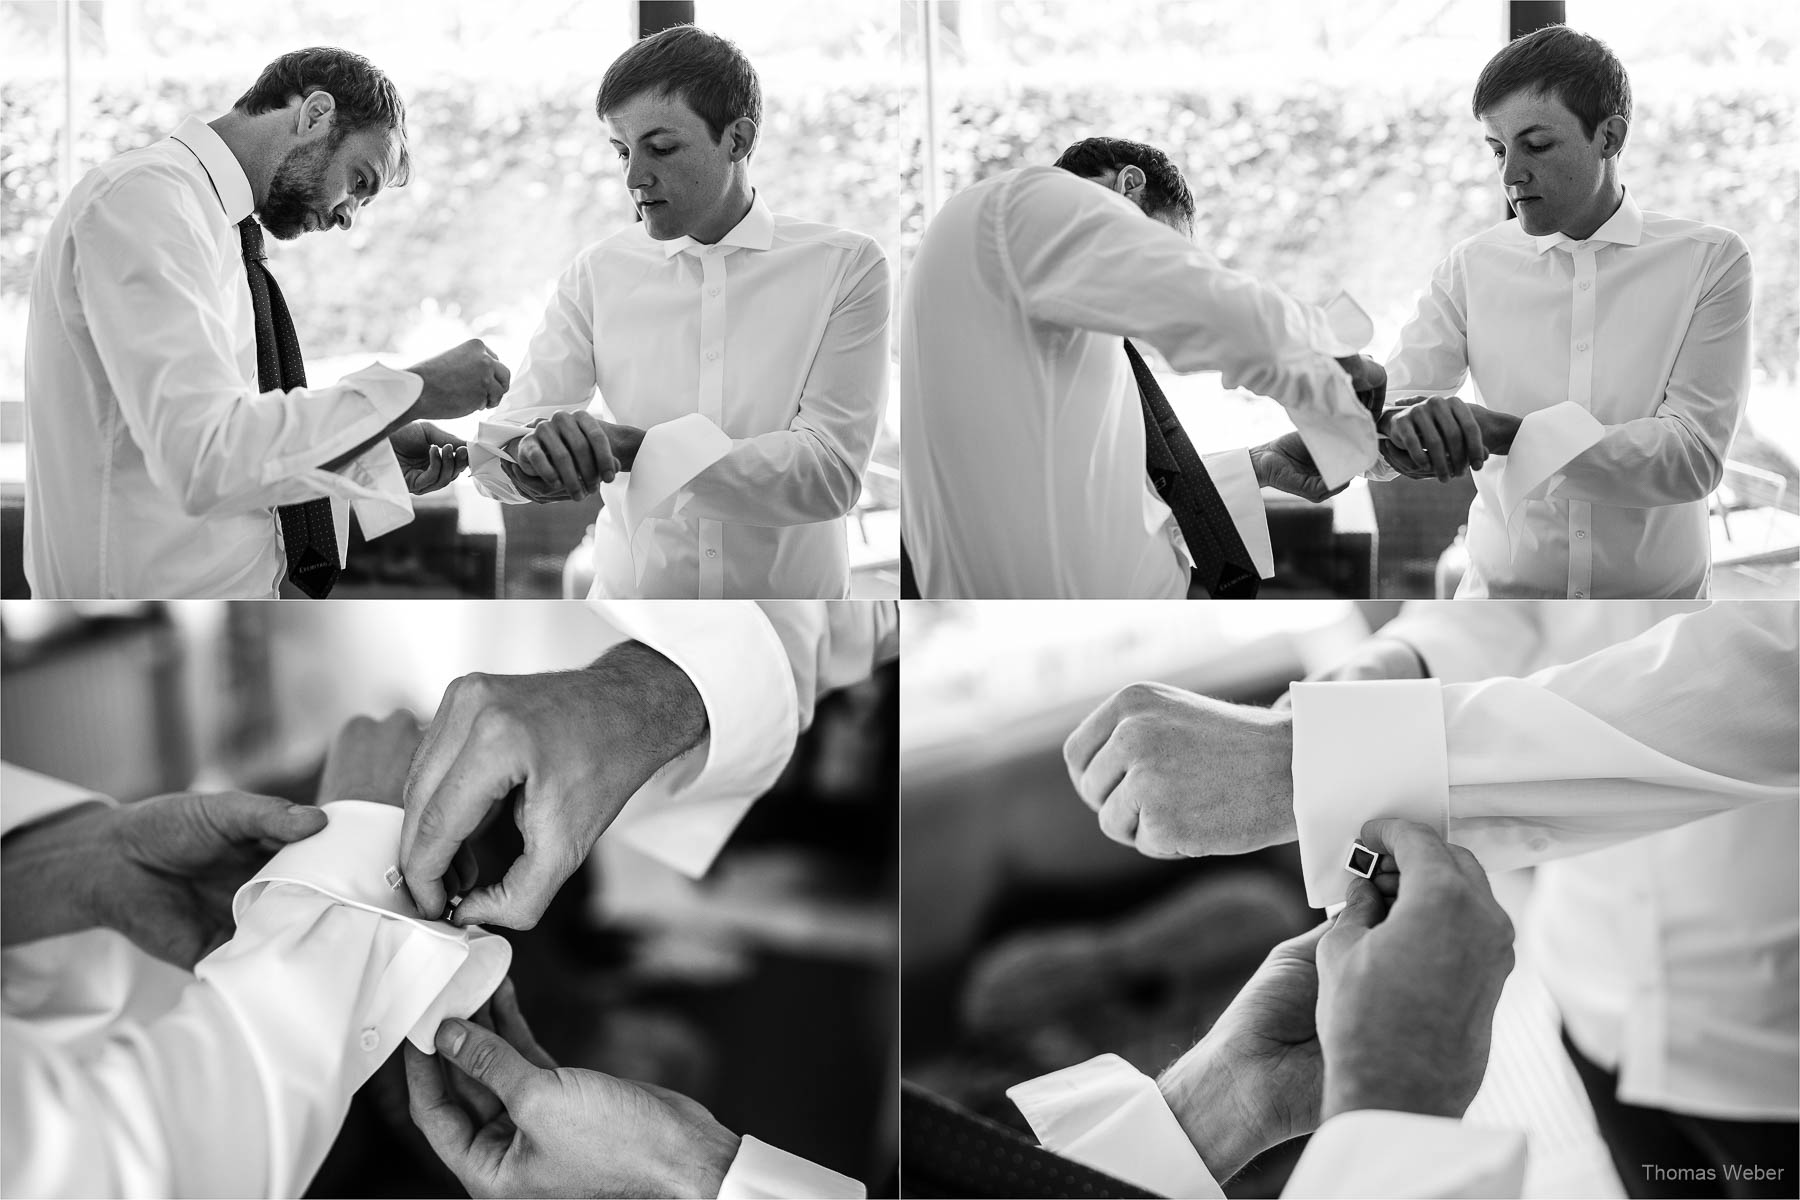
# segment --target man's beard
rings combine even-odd
[[[319,142],[291,149],[277,167],[270,184],[268,194],[259,212],[261,223],[268,233],[281,240],[292,240],[306,232],[305,223],[309,216],[318,218],[322,226],[332,224],[332,218],[327,215],[327,195],[321,179],[342,138],[334,134]]]

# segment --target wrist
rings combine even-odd
[[[606,428],[613,453],[620,471],[631,471],[646,434],[645,430],[634,427],[608,423]]]
[[[667,763],[699,744],[708,727],[704,701],[687,673],[670,659],[645,644],[633,641],[612,647],[589,667],[599,691],[609,745],[629,747],[631,752],[612,760],[622,775],[617,782],[629,796]]]
[[[104,891],[98,882],[115,874],[108,860],[112,852],[111,828],[116,810],[100,801],[89,801],[57,812],[7,835],[0,856],[0,875],[4,880],[4,904],[0,906],[1,941],[9,945],[112,925],[101,901]]]
[[[1467,1106],[1466,1102],[1459,1107],[1450,1097],[1420,1084],[1441,1074],[1440,1065],[1420,1063],[1415,1069],[1398,1062],[1334,1065],[1328,1060],[1325,1068],[1320,1107],[1320,1125],[1342,1113],[1363,1110],[1401,1112],[1460,1119]]]
[[[736,1158],[742,1139],[715,1121],[698,1122],[686,1144],[676,1149],[669,1159],[670,1171],[665,1195],[712,1198],[718,1196],[725,1178]]]
[[[1264,758],[1268,771],[1263,784],[1267,813],[1272,824],[1270,845],[1283,844],[1297,840],[1298,834],[1294,812],[1293,761],[1294,748],[1293,713],[1291,708],[1266,709],[1265,736],[1269,742]]]
[[[1160,1094],[1215,1181],[1222,1185],[1271,1142],[1252,1128],[1232,1098],[1237,1085],[1209,1039],[1203,1039],[1156,1080]]]

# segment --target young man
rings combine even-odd
[[[750,182],[750,160],[759,136],[762,92],[754,69],[731,41],[682,25],[637,42],[608,68],[595,107],[618,158],[642,222],[582,251],[563,277],[530,347],[503,420],[485,423],[471,454],[472,472],[481,490],[505,502],[551,501],[586,495],[620,471],[632,472],[628,485],[611,488],[595,529],[594,597],[837,598],[847,594],[849,574],[844,517],[856,502],[882,414],[888,369],[889,270],[878,244],[866,235],[774,214]],[[602,417],[586,412],[597,386]]]
[[[1386,418],[1383,479],[1398,471],[1448,478],[1465,459],[1476,468],[1477,497],[1468,514],[1470,567],[1458,597],[1693,598],[1706,596],[1711,566],[1707,498],[1718,485],[1749,392],[1752,280],[1748,249],[1730,230],[1641,210],[1620,180],[1619,161],[1629,130],[1632,97],[1624,67],[1603,43],[1563,26],[1552,26],[1510,43],[1485,66],[1471,103],[1517,216],[1457,245],[1439,268],[1387,364],[1392,391],[1431,396]],[[1472,376],[1478,400],[1467,403],[1453,396]]]
[[[331,386],[308,388],[287,306],[264,263],[263,232],[284,239],[350,225],[384,187],[404,184],[409,170],[403,104],[391,82],[367,60],[346,51],[318,47],[286,54],[271,64],[229,113],[210,122],[188,119],[167,139],[110,161],[83,177],[59,211],[37,261],[31,295],[24,377],[28,471],[25,540],[26,572],[35,596],[55,598],[274,597],[285,577],[311,596],[328,593],[341,565],[351,506],[371,537],[411,520],[410,497],[449,483],[461,463],[461,441],[415,419],[456,417],[499,401],[508,373],[477,340],[402,372],[374,364]]]
[[[1338,342],[1322,313],[1219,263],[1190,244],[1194,198],[1169,158],[1149,145],[1095,137],[1068,148],[1056,167],[1027,167],[984,180],[950,200],[928,227],[908,280],[902,329],[903,528],[920,594],[927,598],[1182,598],[1194,588],[1214,596],[1250,596],[1273,566],[1259,485],[1271,485],[1320,501],[1375,457],[1374,429],[1355,389],[1365,388],[1377,410],[1380,368]],[[1282,402],[1301,432],[1252,450],[1199,457],[1129,337],[1155,347],[1177,371],[1221,370],[1228,386],[1243,386]]]

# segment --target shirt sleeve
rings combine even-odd
[[[1389,402],[1410,397],[1459,394],[1468,380],[1467,306],[1465,280],[1459,253],[1453,252],[1434,271],[1428,287],[1419,298],[1413,314],[1402,329],[1394,349],[1386,363]],[[1392,480],[1399,474],[1378,455],[1364,473],[1371,480]]]
[[[1396,618],[1371,636],[1401,640],[1418,654],[1429,676],[1448,683],[1525,674],[1538,659],[1545,642],[1544,618],[1554,612],[1547,602],[1497,600],[1474,604],[1454,604],[1437,601],[1409,601]]]
[[[1052,325],[1138,338],[1152,344],[1179,373],[1219,370],[1227,387],[1242,387],[1276,400],[1287,410],[1327,484],[1335,488],[1365,469],[1376,456],[1374,426],[1335,359],[1355,352],[1338,341],[1323,310],[1303,304],[1244,273],[1227,269],[1169,228],[1146,217],[1128,201],[1064,170],[1019,172],[1002,199],[996,233],[999,267],[1033,319]]]
[[[1720,604],[1665,620],[1637,637],[1531,676],[1445,685],[1436,680],[1295,684],[1294,689],[1294,807],[1309,903],[1322,908],[1342,900],[1349,874],[1342,867],[1351,842],[1367,819],[1398,816],[1426,823],[1473,852],[1490,871],[1510,869],[1614,844],[1743,805],[1794,801],[1800,790],[1800,750],[1794,735],[1800,712],[1800,610],[1791,604]]]
[[[8,763],[0,762],[0,795],[5,799],[0,805],[0,835],[8,834],[62,810],[90,802],[114,803],[111,799],[99,793]]]
[[[755,799],[772,786],[791,757],[798,734],[810,725],[818,697],[856,682],[898,655],[898,605],[863,601],[726,601],[697,604],[690,601],[594,601],[597,612],[621,633],[658,651],[683,669],[699,692],[707,713],[707,733],[700,746],[666,766],[633,796],[611,828],[611,834],[691,877],[703,876]]]
[[[76,215],[71,229],[76,283],[90,334],[131,436],[143,452],[150,478],[192,515],[252,511],[327,495],[369,505],[372,524],[389,528],[410,518],[412,508],[390,446],[382,439],[344,471],[325,471],[322,466],[383,432],[412,406],[424,384],[418,375],[373,365],[332,386],[257,393],[241,375],[235,350],[236,336],[213,277],[219,246],[208,215],[184,182],[147,168],[125,175]],[[377,517],[384,507],[405,517]]]
[[[1505,492],[1514,503],[1536,494],[1540,487],[1557,498],[1633,509],[1693,502],[1709,495],[1721,481],[1727,456],[1748,398],[1752,351],[1751,322],[1753,283],[1748,249],[1733,235],[1717,272],[1705,287],[1653,415],[1608,426],[1576,404],[1557,405],[1525,417],[1514,440],[1507,471],[1519,460],[1535,463],[1528,478],[1508,482]]]
[[[117,1022],[97,1045],[78,1051],[9,1016],[5,1023],[6,1195],[300,1195],[323,1160],[357,1090],[407,1036],[429,1052],[438,1016],[469,1016],[504,977],[511,951],[504,940],[407,915],[408,897],[364,876],[397,854],[401,813],[387,806],[335,804],[326,831],[282,849],[236,899],[237,932],[202,963],[172,1007],[152,1020]]]
[[[527,498],[505,473],[503,463],[511,461],[503,447],[558,411],[586,411],[597,385],[593,339],[593,298],[584,254],[560,276],[541,322],[532,337],[513,384],[501,405],[483,420],[469,446],[471,476],[479,492],[504,503],[527,503]]]
[[[746,1135],[741,1138],[739,1150],[721,1183],[717,1200],[863,1200],[867,1188],[856,1180]]]
[[[851,262],[798,399],[798,409],[787,428],[731,440],[724,453],[685,482],[687,497],[678,510],[685,516],[759,526],[788,526],[832,520],[847,514],[857,501],[885,406],[889,369],[889,314],[891,289],[887,261],[877,245],[869,240]]]
[[[1324,1123],[1312,1136],[1282,1194],[1297,1197],[1516,1197],[1522,1194],[1526,1149],[1523,1132],[1472,1127],[1456,1119],[1377,1110],[1360,1110],[1339,1115]],[[1008,1091],[1045,1149],[1160,1195],[1219,1200],[1225,1195],[1150,1078],[1111,1054],[1012,1087]]]

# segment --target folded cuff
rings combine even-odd
[[[1344,868],[1349,850],[1365,822],[1375,818],[1400,818],[1424,824],[1443,834],[1447,823],[1448,763],[1441,684],[1435,679],[1297,683],[1290,689],[1293,717],[1293,804],[1308,903],[1318,909],[1342,902],[1351,876]]]
[[[1261,579],[1270,579],[1274,574],[1272,547],[1261,490],[1249,452],[1243,449],[1202,455],[1202,463],[1213,482]]]
[[[1526,1139],[1521,1131],[1477,1127],[1453,1118],[1377,1110],[1358,1110],[1333,1117],[1316,1130],[1284,1189],[1284,1195],[1386,1198],[1436,1198],[1517,1197],[1522,1194],[1526,1157]]]
[[[1514,535],[1514,524],[1527,500],[1542,498],[1559,484],[1562,467],[1598,442],[1604,434],[1604,427],[1592,414],[1571,400],[1524,416],[1504,461],[1496,488],[1510,543]]]
[[[856,1180],[746,1135],[741,1138],[739,1150],[720,1186],[719,1200],[835,1200],[840,1197],[861,1200],[866,1196],[866,1187]]]

